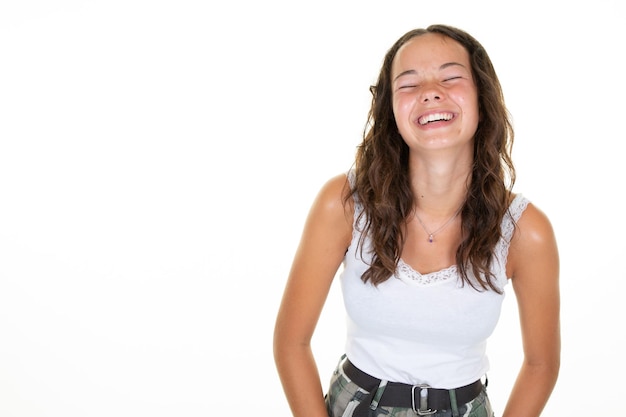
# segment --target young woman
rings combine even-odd
[[[510,155],[513,133],[498,79],[485,49],[469,34],[451,26],[436,25],[407,32],[389,49],[373,92],[368,129],[358,149],[354,168],[329,180],[321,190],[310,211],[291,270],[277,318],[274,337],[275,361],[293,416],[471,416],[493,416],[486,389],[486,341],[496,327],[506,286],[511,282],[519,306],[524,358],[502,417],[539,416],[556,384],[560,359],[558,251],[552,227],[546,215],[522,195],[511,192],[516,177]],[[334,276],[342,264],[341,283],[348,319],[345,353],[332,377],[328,393],[324,394],[310,342]]]

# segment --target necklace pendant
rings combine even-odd
[[[428,239],[429,243],[433,243],[433,236],[434,235],[430,234]]]

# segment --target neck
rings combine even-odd
[[[437,160],[423,159],[414,159],[410,167],[410,174],[416,209],[429,214],[434,217],[445,217],[453,215],[465,201],[468,186],[471,180],[471,161],[464,161],[456,159]]]

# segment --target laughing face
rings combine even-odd
[[[392,82],[394,116],[400,133],[410,149],[432,150],[458,146],[470,146],[479,121],[478,94],[472,75],[472,71],[468,53],[463,46],[454,40],[440,34],[429,33],[415,37],[402,46],[394,59],[391,72]]]

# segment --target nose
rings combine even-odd
[[[425,103],[431,101],[437,101],[441,100],[441,99],[440,95],[436,94],[432,94],[426,95],[426,93],[423,97],[422,101]]]
[[[443,96],[441,91],[436,84],[432,83],[423,87],[421,97],[421,101],[424,103],[435,101],[440,101]]]

